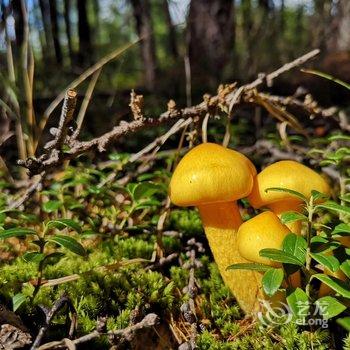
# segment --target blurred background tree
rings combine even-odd
[[[204,92],[215,93],[219,83],[239,81],[245,82],[253,78],[260,72],[267,72],[313,48],[320,48],[322,52],[314,66],[346,81],[350,81],[350,0],[131,0],[0,0],[0,75],[1,119],[4,125],[17,124],[17,134],[23,135],[22,140],[16,141],[22,157],[36,152],[35,138],[43,131],[35,126],[43,119],[44,111],[60,92],[89,67],[106,55],[140,37],[141,41],[103,67],[100,75],[85,80],[78,88],[80,103],[88,90],[88,84],[93,80],[93,100],[86,112],[84,131],[95,135],[107,130],[128,114],[128,102],[130,89],[135,89],[147,97],[148,114],[156,115],[165,109],[167,100],[173,97],[180,106],[200,101]],[[272,91],[282,94],[293,94],[298,86],[303,85],[313,93],[324,105],[346,103],[344,96],[326,82],[298,71],[278,79]],[[57,125],[58,108],[45,126]]]

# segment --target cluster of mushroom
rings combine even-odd
[[[258,174],[252,162],[243,154],[213,143],[205,143],[191,149],[181,160],[175,170],[170,183],[169,193],[171,201],[178,206],[197,206],[199,211],[208,241],[213,255],[224,281],[233,293],[244,312],[248,314],[253,313],[260,309],[260,300],[269,298],[263,292],[261,281],[263,275],[259,272],[246,270],[226,270],[231,264],[255,262],[267,264],[273,266],[273,262],[259,255],[260,250],[266,248],[275,248],[280,249],[284,238],[291,232],[301,234],[301,228],[299,224],[283,225],[278,217],[285,211],[301,211],[301,201],[286,192],[264,191],[268,188],[277,187],[298,191],[309,198],[313,189],[328,195],[329,187],[325,180],[317,173],[309,168],[297,162],[288,160],[277,162],[267,167]],[[257,209],[262,208],[269,209],[243,223],[236,200],[247,198],[252,206]]]

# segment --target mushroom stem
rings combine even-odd
[[[241,257],[238,251],[237,238],[237,231],[242,222],[238,207],[236,202],[223,202],[221,203],[202,204],[198,207],[207,238],[213,255],[225,284],[230,288],[244,312],[249,314],[255,312],[260,308],[259,299],[265,298],[261,289],[261,273],[245,270],[227,270],[228,266],[238,263],[249,263],[249,261]]]
[[[300,213],[301,211],[301,207],[300,202],[299,202],[288,200],[284,201],[282,201],[274,203],[268,204],[268,208],[273,212],[280,218],[283,213],[289,211],[294,211]],[[292,232],[298,235],[300,235],[302,226],[301,221],[294,221],[296,222],[287,223],[286,225],[291,231]]]

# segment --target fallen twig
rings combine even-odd
[[[165,266],[171,263],[176,259],[178,258],[179,254],[177,253],[172,253],[168,255],[168,256],[160,258],[158,261],[153,264],[149,265],[145,267],[145,270],[156,270],[160,269]]]
[[[46,172],[45,171],[40,174],[36,180],[28,187],[22,196],[18,199],[8,204],[10,209],[14,209],[19,207],[26,201],[36,192],[42,188],[42,184],[45,178],[46,174]]]
[[[45,323],[40,329],[37,336],[34,341],[32,345],[31,350],[36,350],[40,344],[46,332],[50,326],[52,320],[57,313],[66,305],[67,305],[72,315],[70,328],[68,337],[71,338],[76,327],[77,315],[76,311],[70,299],[64,294],[60,299],[56,301],[51,309],[47,312],[45,312],[46,316]]]
[[[73,346],[79,345],[90,341],[104,335],[115,338],[116,337],[130,341],[133,337],[136,332],[142,329],[154,327],[158,321],[158,317],[155,313],[151,313],[146,315],[142,320],[134,325],[132,325],[123,329],[104,332],[102,327],[98,327],[92,332],[77,339],[71,340],[70,344]],[[65,339],[58,341],[54,341],[43,345],[36,349],[39,350],[58,349],[67,348],[67,345]]]

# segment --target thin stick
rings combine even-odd
[[[160,146],[164,144],[169,137],[176,133],[183,128],[188,125],[192,122],[191,118],[187,120],[181,119],[174,124],[173,127],[170,128],[168,132],[160,137],[156,138],[155,140],[140,151],[130,157],[129,162],[134,162],[140,158],[145,154],[149,152],[156,147],[159,151]]]
[[[37,191],[42,188],[42,184],[44,180],[46,175],[44,171],[42,174],[38,175],[38,178],[30,185],[22,196],[17,200],[11,203],[9,203],[9,208],[13,209],[18,208],[26,201]]]
[[[77,314],[75,309],[70,299],[65,295],[62,296],[62,297],[55,302],[52,308],[48,311],[46,315],[45,324],[41,327],[37,336],[32,345],[31,350],[36,350],[40,344],[46,332],[50,326],[52,321],[52,320],[59,311],[66,305],[67,305],[72,315],[70,334],[71,333],[74,331],[76,320]]]
[[[76,99],[77,95],[76,91],[70,89],[66,93],[64,101],[62,108],[59,124],[57,133],[55,138],[54,145],[55,148],[60,149],[61,145],[65,142],[64,141],[67,131],[67,127],[70,122],[72,119],[76,104]]]
[[[70,342],[76,346],[77,345],[85,343],[102,336],[107,335],[114,338],[118,337],[124,339],[131,340],[136,331],[147,328],[152,328],[157,324],[158,320],[158,316],[153,313],[147,315],[139,322],[123,329],[117,330],[112,330],[105,333],[101,330],[97,329],[90,333],[79,338],[75,339]],[[63,340],[59,341],[54,341],[43,345],[36,349],[39,350],[60,349],[66,347],[66,342],[64,338]]]
[[[208,121],[210,116],[209,113],[207,113],[203,120],[202,125],[202,141],[203,143],[207,143],[207,133]]]
[[[320,49],[316,49],[290,62],[285,64],[281,67],[273,72],[265,76],[260,77],[250,84],[246,85],[246,89],[251,89],[255,88],[263,83],[265,78],[268,86],[272,86],[272,81],[280,75],[294,68],[303,64],[316,56],[320,53]]]

